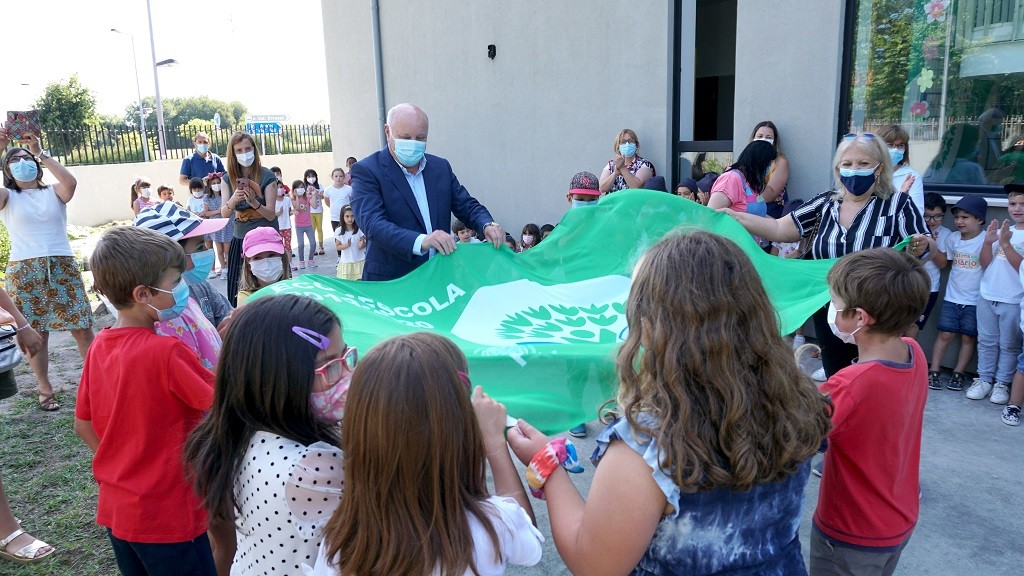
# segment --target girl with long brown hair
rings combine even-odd
[[[339,507],[328,524],[312,576],[359,576],[500,575],[507,564],[534,565],[540,560],[542,537],[533,525],[533,512],[505,444],[506,409],[476,388],[470,398],[466,358],[452,342],[436,334],[416,333],[390,339],[374,347],[354,370],[342,424],[345,488]],[[488,495],[485,465],[490,464],[497,496]]]
[[[260,154],[251,135],[240,131],[233,134],[229,142],[226,156],[228,177],[223,182],[221,192],[222,202],[220,210],[223,217],[234,215],[233,236],[228,251],[227,296],[232,306],[237,306],[237,290],[242,268],[242,240],[247,232],[258,227],[265,226],[278,230],[278,220],[276,212],[277,190],[280,180],[269,170],[261,165]]]
[[[649,250],[636,267],[627,307],[629,334],[618,353],[620,417],[598,436],[594,460],[600,460],[586,502],[563,471],[556,466],[542,484],[547,499],[552,533],[562,558],[574,574],[806,574],[797,532],[811,460],[829,429],[829,409],[826,400],[796,364],[790,348],[781,335],[777,317],[750,259],[731,241],[704,231],[666,237]],[[548,438],[522,420],[508,432],[508,441],[522,462],[535,462],[549,447]]]

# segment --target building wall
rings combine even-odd
[[[654,162],[660,173],[669,169],[671,102],[670,39],[672,2],[651,3],[639,11],[634,4],[605,0],[577,0],[551,3],[435,0],[428,10],[412,0],[383,1],[380,12],[386,108],[405,101],[419,104],[431,118],[427,152],[447,157],[461,181],[515,237],[526,222],[556,223],[567,207],[565,197],[572,175],[584,169],[598,174],[612,155],[613,140],[620,129],[630,127],[640,136],[641,154]],[[361,158],[378,147],[369,2],[323,2],[333,137],[336,158],[353,155]],[[487,45],[496,45],[496,59],[487,58]]]
[[[790,166],[789,194],[791,198],[809,198],[832,186],[831,161],[835,149],[841,75],[844,10],[844,0],[738,0],[737,18],[734,146],[736,155],[746,146],[754,124],[762,120],[771,120],[777,125]]]
[[[134,215],[130,207],[130,187],[137,177],[146,177],[152,185],[152,195],[156,198],[156,187],[165,184],[175,189],[175,200],[184,205],[187,201],[189,192],[186,186],[177,184],[182,160],[159,160],[146,163],[113,164],[69,167],[78,182],[75,198],[68,204],[68,224],[80,226],[95,226],[115,221],[132,219]],[[301,179],[304,171],[309,168],[316,170],[324,187],[330,183],[330,173],[334,166],[331,153],[311,153],[307,154],[267,155],[260,157],[265,167],[277,166],[281,168],[283,178],[290,182],[295,179]],[[54,178],[47,173],[45,182],[55,182]]]

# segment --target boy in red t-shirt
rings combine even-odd
[[[153,323],[175,317],[189,300],[188,286],[180,279],[187,263],[181,246],[166,235],[146,228],[121,226],[108,229],[97,244],[90,261],[95,287],[120,312],[113,326],[100,332],[90,347],[82,373],[75,412],[75,432],[94,452],[92,467],[98,486],[97,524],[106,527],[122,575],[216,575],[207,529],[207,515],[185,476],[182,455],[183,443],[213,402],[213,376],[200,362],[193,350],[176,338],[156,335]]]
[[[886,248],[859,251],[843,257],[827,275],[830,289],[829,323],[837,338],[858,345],[859,358],[850,366],[841,370],[820,386],[835,404],[811,539],[810,576],[836,573],[866,575],[892,575],[917,521],[919,512],[919,461],[924,410],[928,392],[928,366],[923,351],[914,339],[900,337],[924,310],[930,291],[930,278],[919,261],[905,253]]]

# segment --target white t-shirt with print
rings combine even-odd
[[[980,295],[988,301],[1016,304],[1020,303],[1024,294],[1018,271],[1014,269],[1005,256],[1003,248],[999,246],[998,241],[992,245],[993,258],[989,265],[984,271],[980,287]],[[1020,254],[1024,254],[1024,229],[1012,228],[1011,246]]]
[[[955,304],[966,305],[976,305],[980,294],[980,287],[983,271],[980,260],[980,253],[984,239],[984,233],[980,232],[973,239],[963,240],[958,230],[948,235],[943,249],[952,266],[946,286],[945,300]]]
[[[931,258],[923,264],[931,279],[931,292],[938,292],[940,284],[940,270],[934,263]],[[940,225],[934,233],[935,242],[941,251],[943,251],[947,237],[952,233],[949,229]]]
[[[341,242],[345,242],[352,240],[351,245],[347,248],[342,250],[340,258],[341,262],[349,263],[365,260],[366,248],[359,248],[359,240],[365,236],[362,230],[358,230],[354,233],[349,231],[345,231],[343,227],[340,227],[335,230],[335,239]]]
[[[323,195],[330,201],[330,220],[333,222],[340,222],[341,218],[341,209],[346,205],[351,205],[352,187],[348,185],[344,185],[340,188],[336,188],[332,185],[325,188]]]

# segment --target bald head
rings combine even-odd
[[[425,138],[428,128],[428,119],[426,113],[420,108],[414,104],[408,103],[402,103],[391,108],[387,113],[386,124],[390,129],[392,137],[404,139],[418,139],[414,136],[421,134]]]

